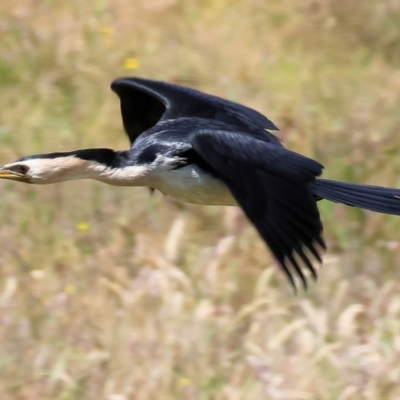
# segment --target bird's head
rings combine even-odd
[[[21,158],[5,165],[0,168],[0,179],[8,179],[20,182],[35,184],[47,184],[69,180],[83,178],[83,175],[87,175],[87,165],[88,161],[83,160],[68,153],[61,154],[53,153],[52,154],[34,155]]]
[[[27,183],[31,183],[30,180],[31,178],[29,173],[30,167],[25,163],[21,163],[16,161],[11,163],[7,164],[0,168],[0,179],[7,179],[14,180]]]

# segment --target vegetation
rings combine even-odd
[[[2,400],[49,399],[166,400],[170,399],[217,400],[289,399],[308,400],[398,399],[400,395],[400,219],[322,202],[320,206],[329,250],[317,284],[295,296],[281,273],[275,269],[269,252],[237,208],[184,206],[157,193],[151,198],[146,189],[116,188],[85,180],[41,187],[0,181],[0,396]],[[315,158],[326,165],[325,177],[356,182],[400,187],[400,34],[400,3],[395,1],[277,0],[166,0],[60,1],[4,0],[0,3],[0,165],[27,154],[91,147],[125,148],[128,144],[122,130],[118,100],[107,86],[115,76],[136,75],[178,82],[252,106],[269,116],[281,129],[279,135],[290,149]]]

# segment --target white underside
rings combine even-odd
[[[238,205],[225,184],[211,175],[206,173],[195,165],[191,164],[182,168],[164,171],[153,178],[153,188],[180,201],[194,204],[213,205]]]

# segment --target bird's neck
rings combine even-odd
[[[145,166],[135,165],[130,156],[130,151],[116,151],[109,149],[84,149],[68,152],[43,154],[29,157],[29,165],[34,173],[30,183],[43,184],[48,184],[72,180],[85,179],[91,179],[100,181],[108,184],[120,186],[143,186],[147,170]]]
[[[83,168],[79,168],[83,173],[84,177],[77,174],[76,179],[86,178],[93,179],[112,185],[119,186],[144,186],[148,168],[141,165],[135,165],[129,157],[129,151],[116,151],[109,149],[86,149],[74,151],[74,156]]]

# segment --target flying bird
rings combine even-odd
[[[131,143],[131,149],[122,151],[98,148],[25,156],[0,168],[0,178],[35,184],[47,184],[76,179],[94,179],[108,184],[122,186],[142,186],[157,190],[182,202],[209,205],[240,206],[269,248],[293,287],[299,278],[306,289],[308,275],[317,278],[314,262],[322,263],[321,254],[326,248],[322,235],[323,229],[316,201],[324,199],[387,214],[400,215],[400,189],[355,184],[317,178],[322,173],[323,165],[314,160],[286,149],[272,132],[278,129],[275,124],[258,112],[245,106],[189,88],[169,83],[139,78],[127,77],[116,79],[111,85],[112,90],[119,96],[123,125]]]

